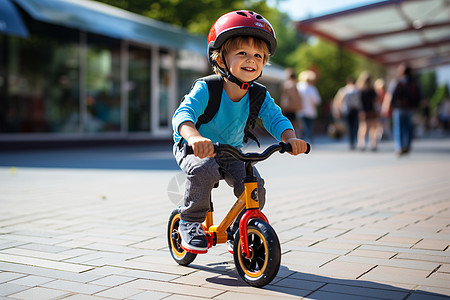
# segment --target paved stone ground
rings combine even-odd
[[[417,140],[412,154],[401,158],[394,157],[392,142],[384,142],[377,153],[348,151],[345,143],[316,143],[311,154],[297,157],[278,154],[257,166],[266,180],[268,196],[265,212],[279,236],[282,248],[282,264],[278,275],[271,284],[261,289],[249,287],[237,275],[232,258],[224,244],[214,247],[205,255],[199,255],[189,267],[178,266],[167,251],[166,233],[167,219],[180,197],[181,174],[171,163],[170,149],[136,149],[27,151],[15,153],[0,152],[0,289],[0,299],[241,299],[423,299],[450,299],[450,138]],[[214,193],[217,221],[233,203],[231,190],[223,183]]]

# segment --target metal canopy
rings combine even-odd
[[[16,7],[8,0],[2,0],[0,3],[0,31],[7,34],[14,35],[22,37],[28,37],[28,32]]]
[[[157,45],[172,48],[189,50],[204,55],[206,52],[206,38],[194,36],[183,29],[114,7],[98,2],[86,0],[11,0],[15,3],[29,14],[33,18],[40,21],[64,26],[120,39],[128,40],[150,45]]]
[[[417,69],[450,64],[450,0],[389,0],[305,20],[296,23],[297,29],[304,33],[316,36],[335,43],[342,47],[363,55],[389,67],[404,62],[409,63],[413,68]]]

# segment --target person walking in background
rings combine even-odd
[[[372,84],[372,80],[370,75],[367,71],[363,71],[360,75],[357,81],[357,87],[360,93],[361,109],[359,113],[358,143],[357,147],[362,151],[364,151],[366,147],[366,136],[368,135],[370,149],[373,151],[377,151],[377,136],[378,114],[376,110],[376,103],[378,98],[374,88]]]
[[[313,143],[313,127],[314,121],[317,117],[317,107],[321,102],[321,98],[317,89],[314,85],[316,78],[316,73],[310,70],[307,70],[300,73],[299,77],[299,81],[297,87],[302,99],[302,109],[300,113],[301,117],[303,121],[303,139],[308,142]]]
[[[291,69],[287,69],[286,72],[287,76],[287,80],[283,83],[281,96],[280,101],[280,105],[282,109],[283,114],[289,119],[296,133],[300,135],[301,130],[301,126],[297,118],[297,112],[302,110],[302,99],[296,85],[297,85],[297,76],[295,70]]]
[[[377,78],[374,83],[374,87],[377,94],[378,99],[376,108],[379,115],[379,119],[377,131],[377,141],[379,142],[383,139],[390,139],[392,136],[391,128],[390,124],[390,120],[392,116],[392,109],[388,112],[388,116],[386,117],[381,114],[381,110],[386,93],[385,80],[382,78]]]
[[[361,106],[359,92],[355,85],[355,80],[353,77],[349,77],[346,82],[345,86],[339,89],[334,98],[333,103],[333,114],[337,120],[345,119],[347,126],[350,148],[351,150],[355,149],[357,140],[358,124],[358,114]]]
[[[378,118],[378,114],[376,108],[376,103],[378,98],[374,88],[372,84],[372,78],[369,73],[370,72],[365,71],[360,74],[356,83],[356,87],[358,88],[360,97],[361,105],[361,109],[359,113],[358,144],[358,149],[362,151],[366,150],[366,138],[368,134],[369,140],[369,146],[372,151],[377,151],[377,136]]]
[[[405,64],[401,64],[397,70],[397,77],[390,82],[382,108],[382,115],[387,116],[391,107],[392,107],[393,134],[396,154],[399,155],[409,154],[413,137],[413,128],[412,119],[414,110],[419,106],[421,98],[421,93],[420,88],[416,81],[415,81],[411,67]]]

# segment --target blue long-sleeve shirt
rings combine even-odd
[[[214,143],[228,144],[237,147],[243,147],[244,130],[249,114],[249,92],[238,102],[233,102],[223,90],[219,109],[211,121],[200,126],[199,131],[201,135],[209,139]],[[182,138],[179,132],[179,126],[186,121],[190,121],[196,125],[198,117],[204,113],[209,99],[209,95],[207,83],[203,81],[197,81],[192,89],[178,108],[175,113],[172,120],[173,130],[173,138],[176,143]],[[262,105],[258,116],[262,119],[264,126],[270,134],[281,142],[281,134],[288,129],[293,129],[289,120],[283,116],[280,107],[276,105],[273,99],[267,91],[266,97]]]

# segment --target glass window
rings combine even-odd
[[[121,112],[120,57],[120,41],[91,34],[88,34],[87,40],[86,83],[86,95],[87,115],[84,124],[84,132],[115,132],[120,131]]]
[[[80,132],[79,103],[79,48],[77,42],[78,32],[62,29],[55,34],[54,28],[50,28],[42,35],[33,35],[26,39],[2,36],[4,50],[2,60],[6,72],[2,79],[1,87],[0,132],[5,133],[18,133]]]
[[[184,95],[188,93],[190,90],[194,81],[199,78],[202,77],[211,72],[209,65],[205,57],[193,53],[186,50],[182,50],[177,52],[177,58],[178,80],[178,91],[177,100],[180,102]]]
[[[160,49],[159,58],[160,63],[159,70],[159,127],[167,127],[169,123],[169,108],[170,94],[171,80],[171,76],[170,72],[172,64],[172,59],[170,53],[164,49]]]
[[[128,89],[128,128],[130,132],[135,132],[150,131],[150,118],[151,112],[150,108],[151,94],[151,50],[137,47],[135,46],[129,46],[129,58],[128,81],[127,87]]]

